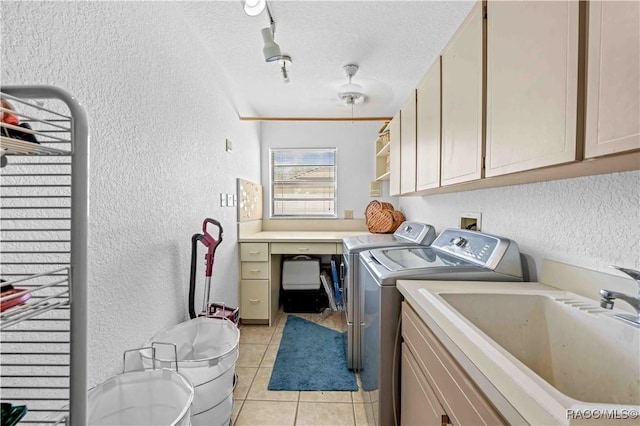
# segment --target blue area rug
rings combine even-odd
[[[299,317],[289,315],[285,327],[268,387],[269,390],[309,391],[357,391],[358,387],[354,373],[347,368],[346,363],[344,340],[342,334]]]

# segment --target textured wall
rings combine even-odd
[[[636,171],[539,183],[423,197],[405,197],[400,200],[401,209],[409,218],[423,220],[434,225],[438,232],[447,227],[458,227],[458,218],[462,212],[482,212],[482,231],[511,238],[518,242],[521,251],[532,259],[539,277],[542,258],[547,258],[587,268],[613,273],[607,266],[613,264],[640,269],[640,172]]]
[[[89,382],[94,384],[119,370],[123,350],[138,346],[163,327],[182,321],[186,316],[191,234],[200,232],[202,219],[207,216],[219,219],[225,228],[225,240],[216,252],[212,297],[233,305],[238,303],[238,272],[235,209],[219,207],[219,192],[235,193],[235,178],[240,177],[255,181],[260,180],[259,125],[240,122],[234,110],[223,94],[224,79],[214,58],[182,15],[178,2],[14,2],[2,1],[2,84],[50,84],[67,89],[86,105],[90,119],[91,135],[90,237],[89,246]],[[233,155],[224,151],[225,137],[234,141]],[[203,275],[201,249],[198,278],[201,286]]]
[[[338,217],[343,218],[344,209],[354,210],[354,218],[364,218],[364,213],[366,206],[373,198],[369,196],[369,182],[374,179],[375,171],[375,144],[377,137],[377,133],[382,123],[374,122],[264,122],[262,128],[262,180],[264,188],[264,216],[269,218],[270,210],[270,165],[269,148],[293,148],[302,146],[312,148],[337,148],[337,174],[338,196],[336,210]],[[393,202],[389,196],[388,182],[383,182],[383,193],[387,197],[378,197],[374,198]]]

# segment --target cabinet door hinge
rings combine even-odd
[[[482,162],[481,167],[483,170],[486,169],[486,156],[483,156],[482,158]]]
[[[487,6],[485,3],[483,6],[483,19],[487,19]]]

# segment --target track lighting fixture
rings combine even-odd
[[[271,27],[261,29],[264,42],[263,52],[264,56],[266,62],[272,62],[277,61],[282,54],[279,46],[274,40],[274,33]]]
[[[260,13],[266,8],[269,19],[269,27],[262,28],[261,32],[264,44],[263,49],[263,55],[266,62],[278,62],[284,82],[289,82],[289,71],[287,67],[292,63],[290,55],[283,55],[280,46],[274,41],[276,26],[269,5],[266,0],[243,0],[245,11],[248,15],[255,16]]]
[[[266,6],[266,0],[242,0],[245,13],[250,16],[256,16],[260,14],[264,10]]]
[[[277,59],[280,66],[283,79],[283,82],[287,83],[289,82],[289,78],[287,66],[291,64],[291,57],[287,55],[282,55]]]

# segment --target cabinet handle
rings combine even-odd
[[[249,254],[254,255],[256,255],[260,253],[260,251],[249,251]]]
[[[251,269],[250,272],[253,273],[259,273],[260,271],[260,269]]]
[[[299,250],[297,251],[305,252],[309,251],[309,248],[307,247],[301,247],[297,249]]]
[[[249,299],[249,302],[252,304],[256,304],[260,302],[260,299]]]

